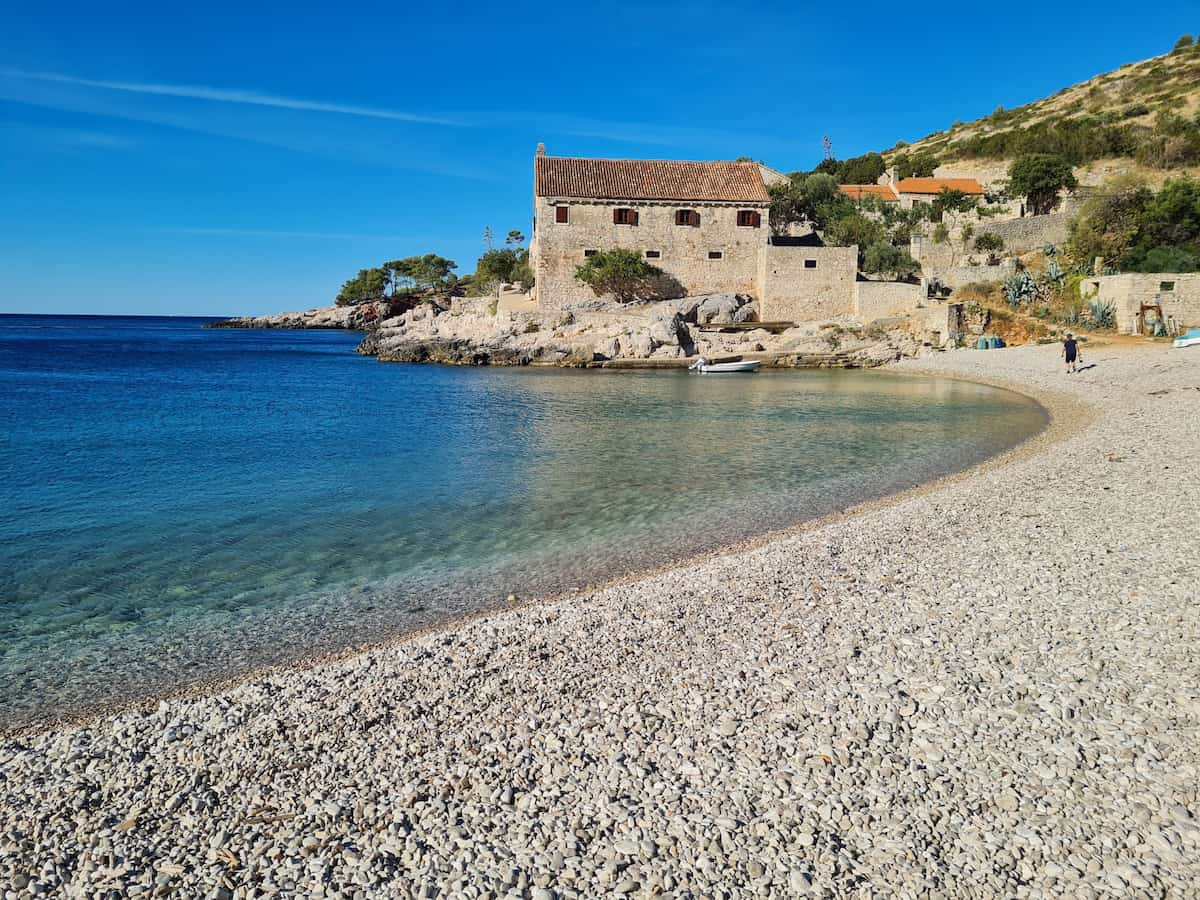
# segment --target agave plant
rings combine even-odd
[[[1047,264],[1044,272],[1044,276],[1046,280],[1056,286],[1060,285],[1065,277],[1065,274],[1056,260],[1051,259]]]
[[[1049,259],[1057,256],[1058,252],[1056,246],[1052,243],[1047,243],[1044,245],[1043,252],[1044,256]]]
[[[1026,270],[1020,270],[1007,277],[1002,284],[1006,300],[1012,307],[1017,307],[1040,298],[1041,290],[1031,274]]]
[[[1093,325],[1098,328],[1114,328],[1116,323],[1115,307],[1113,303],[1106,301],[1093,300],[1088,302],[1089,317]]]

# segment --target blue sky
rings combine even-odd
[[[1154,17],[1125,3],[916,4],[757,4],[687,2],[622,4],[312,4],[283,7],[237,4],[45,3],[5,9],[0,36],[0,312],[140,314],[252,314],[322,305],[356,269],[413,253],[437,251],[472,271],[484,229],[529,231],[533,148],[542,140],[553,155],[708,159],[753,155],[784,171],[815,166],[827,133],[839,158],[855,155],[1040,97],[1118,65],[1168,51],[1179,34],[1200,30],[1196,0],[1156,2]]]

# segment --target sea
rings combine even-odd
[[[1045,410],[1016,393],[965,382],[867,371],[762,371],[753,375],[702,376],[671,370],[618,371],[385,364],[353,352],[361,336],[348,332],[204,329],[207,318],[0,316],[0,731],[48,721],[309,655],[381,640],[521,598],[564,593],[710,551],[963,469],[1020,442],[1045,426]]]

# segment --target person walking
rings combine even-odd
[[[1063,354],[1068,374],[1075,373],[1078,371],[1077,364],[1082,362],[1082,356],[1077,342],[1072,333],[1068,332],[1063,342]]]

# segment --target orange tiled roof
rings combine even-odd
[[[943,189],[950,190],[957,190],[969,195],[984,195],[984,188],[977,180],[968,178],[945,178],[923,177],[902,179],[897,183],[896,188],[899,193],[922,194],[939,194]]]
[[[875,196],[884,201],[896,202],[899,198],[889,185],[873,184],[863,185],[853,184],[838,185],[841,192],[856,200],[860,199],[864,196]]]
[[[535,195],[541,197],[586,198],[592,199],[708,201],[767,203],[770,199],[757,164],[750,162],[694,162],[659,160],[615,160],[537,156],[535,160]]]

